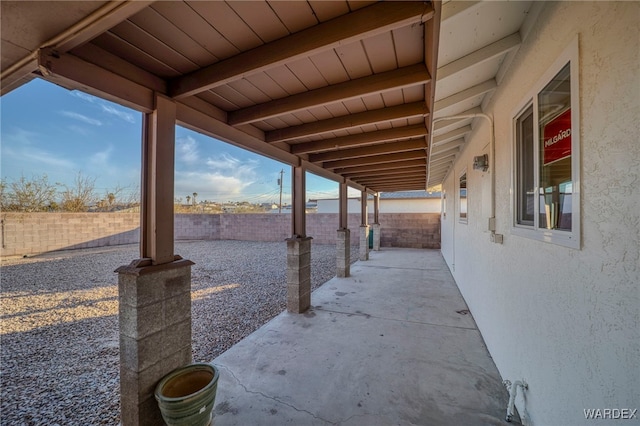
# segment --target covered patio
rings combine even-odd
[[[150,387],[170,371],[191,361],[191,261],[175,254],[173,224],[175,129],[176,124],[291,165],[292,193],[291,235],[287,242],[287,312],[234,350],[249,357],[235,368],[230,354],[217,359],[224,372],[215,425],[235,422],[238,416],[252,416],[235,424],[296,423],[389,424],[474,424],[498,423],[508,395],[439,253],[385,251],[380,254],[378,210],[379,193],[423,189],[440,183],[471,130],[482,97],[496,88],[495,77],[519,45],[518,31],[525,14],[519,8],[485,12],[496,20],[477,19],[476,2],[409,1],[403,2],[352,1],[264,2],[216,1],[146,1],[54,2],[2,1],[2,95],[37,77],[72,90],[79,90],[117,102],[144,114],[141,147],[142,156],[141,239],[139,259],[119,268],[120,376],[123,425],[158,424],[161,420]],[[307,233],[305,213],[307,171],[338,182],[340,211],[337,217],[336,279],[311,298],[309,267],[311,240]],[[351,231],[347,227],[347,187],[361,191],[361,223],[357,232],[361,261],[369,260],[369,228],[375,229],[371,263],[350,270]],[[374,224],[368,224],[367,195],[374,195]],[[464,112],[456,123],[436,123],[435,118]],[[255,359],[262,359],[274,371],[262,375]],[[286,381],[292,396],[280,395],[281,380]],[[251,345],[267,345],[256,358]],[[241,383],[235,396],[231,371]],[[441,19],[448,36],[440,43]],[[472,69],[479,65],[487,69],[480,74]],[[481,21],[492,28],[470,26]],[[255,395],[261,403],[243,399]],[[446,90],[436,94],[436,83]]]
[[[331,279],[312,294],[312,308],[303,315],[282,313],[213,361],[221,373],[216,401],[214,422],[215,426],[236,425],[448,425],[490,425],[507,424],[504,419],[509,396],[472,317],[439,251],[431,250],[389,248],[371,253],[370,260],[352,265],[351,277]]]

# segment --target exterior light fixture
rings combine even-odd
[[[487,153],[483,155],[474,157],[473,165],[473,169],[476,170],[481,170],[484,172],[488,171],[489,166],[489,162]]]

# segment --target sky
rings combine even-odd
[[[10,182],[24,177],[28,179],[46,174],[50,183],[72,185],[79,172],[85,177],[95,178],[96,195],[101,196],[119,187],[131,192],[140,191],[141,131],[142,114],[123,106],[77,91],[71,91],[39,79],[35,79],[0,98],[0,177]],[[186,196],[196,192],[198,201],[248,201],[252,203],[278,202],[280,170],[284,170],[283,203],[290,203],[291,183],[291,167],[284,164],[184,128],[176,125],[175,197],[186,203]],[[307,199],[336,198],[339,185],[335,182],[307,173]]]

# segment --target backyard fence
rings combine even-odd
[[[58,250],[89,248],[139,243],[140,213],[2,213],[1,232],[2,256],[23,256]],[[175,214],[174,236],[176,240],[234,240],[257,241],[283,241],[291,235],[291,214]],[[440,215],[432,213],[381,213],[379,217],[381,228],[381,247],[440,248]],[[307,235],[313,237],[315,244],[335,244],[338,221],[338,214],[313,213],[306,216]],[[357,245],[359,240],[360,214],[350,214],[348,220],[352,244]],[[374,222],[372,214],[368,223]]]

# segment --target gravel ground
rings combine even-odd
[[[119,369],[117,279],[114,269],[138,257],[138,245],[52,253],[25,259],[6,259],[1,262],[1,326],[0,330],[1,360],[1,400],[0,425],[117,425],[119,421]],[[176,253],[197,263],[192,269],[192,300],[193,360],[208,362],[284,310],[286,301],[286,244],[236,241],[194,241],[176,243]],[[312,289],[316,288],[335,275],[335,245],[314,245],[312,249]],[[351,247],[352,261],[358,259],[357,247]]]

